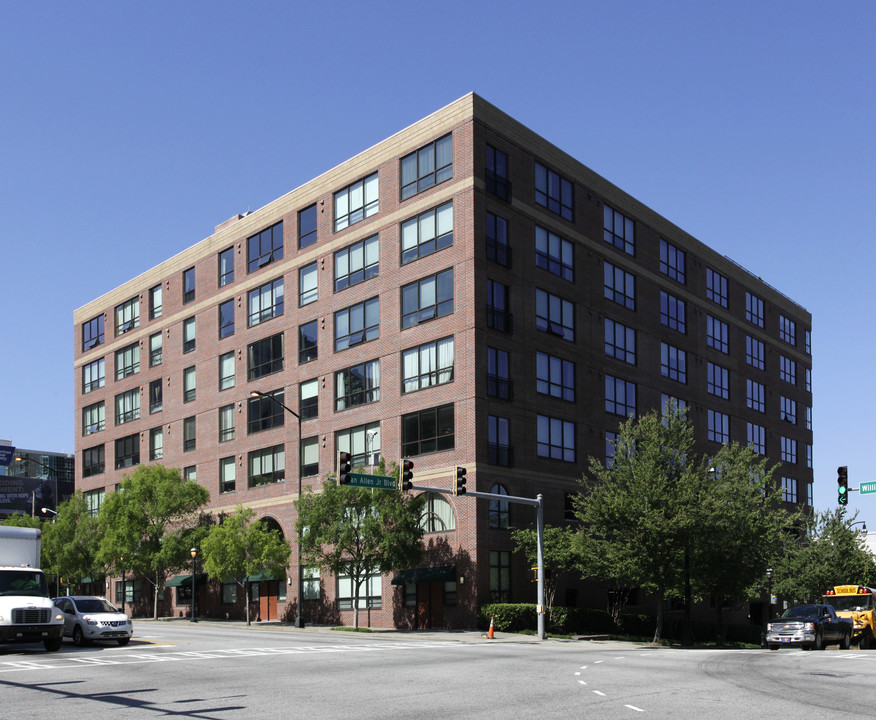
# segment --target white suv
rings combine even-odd
[[[130,618],[116,608],[104,598],[91,596],[67,596],[53,599],[55,604],[64,614],[64,637],[71,637],[76,646],[83,646],[95,640],[115,640],[122,646],[127,645],[133,634],[133,624]]]

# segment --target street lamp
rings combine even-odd
[[[771,619],[772,613],[772,593],[771,586],[772,588],[773,568],[767,568],[766,573],[767,578],[768,582],[768,594],[767,617],[767,623]]]
[[[120,554],[120,563],[122,574],[122,591],[121,595],[122,613],[126,612],[125,611],[126,589],[126,575],[124,567],[124,556]]]
[[[861,524],[862,526],[861,532],[866,534],[867,533],[867,529],[866,522],[864,521],[856,521],[858,522],[854,522],[850,523],[850,527],[854,526],[855,525]]]
[[[191,547],[190,552],[192,559],[192,592],[191,603],[190,622],[196,622],[195,615],[195,603],[196,599],[195,586],[195,575],[197,548]]]
[[[26,463],[31,462],[40,466],[49,472],[56,475],[56,486],[54,490],[55,494],[57,494],[57,474],[55,469],[49,465],[34,457],[25,457],[22,455],[15,455],[15,461],[24,464],[26,469]],[[35,517],[36,503],[36,491],[32,491],[31,514],[31,518]],[[45,493],[41,491],[41,495],[44,497]],[[45,482],[49,481],[47,477],[44,481]],[[45,513],[45,509],[43,508],[43,513]]]
[[[55,518],[58,514],[58,512],[50,508],[46,507],[41,507],[41,514],[52,513],[52,519],[51,521],[54,525]],[[866,526],[864,529],[866,530]]]
[[[298,474],[298,499],[302,497],[302,474],[301,419],[300,415],[288,407],[271,394],[253,390],[250,394],[250,398],[268,398],[294,416],[297,422]],[[296,628],[305,628],[302,616],[303,590],[304,584],[301,549],[301,532],[299,529],[297,541],[297,597],[296,616],[294,624]]]

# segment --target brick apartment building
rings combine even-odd
[[[212,235],[75,311],[76,482],[95,507],[137,463],[162,462],[209,489],[214,514],[246,504],[281,529],[294,546],[289,578],[297,578],[294,523],[299,471],[305,488],[318,486],[334,469],[337,450],[350,451],[356,466],[412,458],[416,484],[450,488],[458,465],[468,468],[468,489],[527,497],[543,494],[548,525],[570,520],[570,501],[589,456],[606,457],[607,441],[630,413],[643,414],[673,397],[687,404],[702,452],[716,451],[724,441],[748,443],[778,463],[786,503],[812,505],[810,314],[796,303],[688,234],[476,95],[471,93],[256,211],[221,223]],[[472,627],[476,606],[491,601],[535,602],[525,559],[512,552],[508,526],[531,524],[535,512],[527,506],[430,493],[426,522],[428,559],[421,571],[374,577],[362,621],[377,627]],[[352,623],[350,583],[306,568],[303,621]],[[253,585],[262,619],[287,616],[298,601],[295,585],[264,581]],[[232,588],[211,583],[198,593],[204,614],[239,615],[241,602]],[[604,607],[606,591],[570,581],[559,589],[557,603]],[[186,587],[169,583],[162,606],[175,615],[187,608]],[[295,418],[268,399],[251,399],[251,391],[270,393],[302,416],[300,448]],[[128,600],[141,591],[128,580]]]

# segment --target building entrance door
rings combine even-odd
[[[419,582],[417,586],[417,629],[425,629],[440,628],[444,626],[444,582]]]
[[[259,582],[259,617],[262,621],[273,620],[277,620],[277,609],[278,581],[273,580]]]

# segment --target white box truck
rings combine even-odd
[[[41,530],[35,528],[0,526],[0,643],[23,643],[42,642],[47,651],[57,651],[61,645],[64,625],[62,613],[54,604],[50,596],[47,580],[40,567]]]

